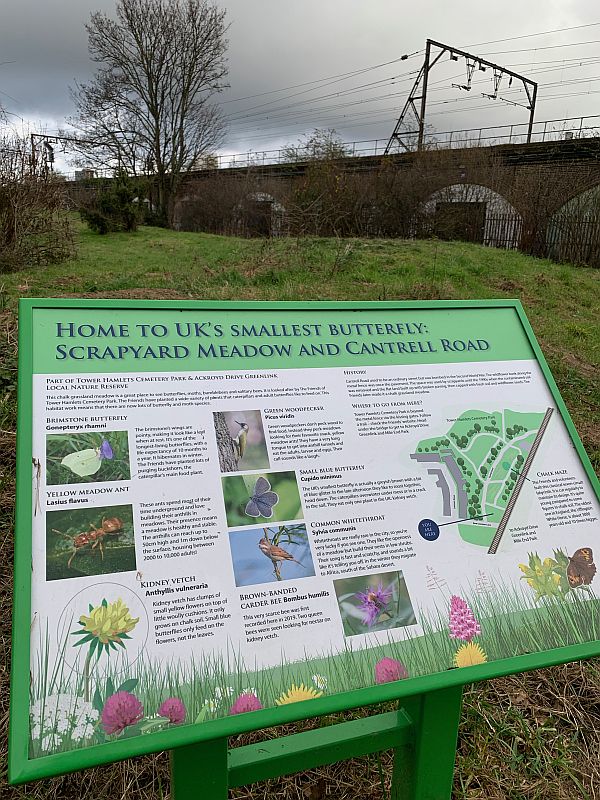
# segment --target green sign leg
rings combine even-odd
[[[399,710],[300,733],[234,749],[228,752],[228,739],[224,738],[179,747],[171,751],[171,783],[173,800],[227,800],[229,787],[241,786],[279,776],[293,773],[369,753],[394,748],[395,755],[392,779],[391,800],[450,800],[451,794],[463,687],[458,686],[430,692],[401,701]]]
[[[396,749],[392,780],[391,800],[451,800],[453,777],[462,698],[462,686],[457,686],[430,692],[403,700],[400,705],[413,723],[414,738],[410,744]]]
[[[188,745],[171,750],[171,794],[172,800],[228,800],[228,738],[222,738],[201,743]]]

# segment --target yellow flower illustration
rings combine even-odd
[[[568,559],[562,551],[558,550],[554,554],[554,558],[547,557],[542,561],[537,553],[529,553],[529,565],[520,563],[518,567],[523,574],[521,578],[535,591],[537,601],[544,597],[564,598],[570,589],[566,574]]]
[[[307,687],[302,683],[298,686],[292,684],[289,690],[281,695],[275,702],[276,705],[282,705],[320,697],[323,693],[322,691],[318,691],[311,687]]]
[[[82,615],[79,620],[86,634],[97,639],[104,645],[113,642],[120,644],[123,638],[130,638],[126,635],[139,623],[139,618],[132,618],[128,608],[120,598],[110,604],[105,602],[94,608],[90,609],[89,616]]]
[[[464,644],[459,648],[454,657],[454,663],[456,667],[461,667],[470,666],[487,662],[487,655],[478,643],[469,642]]]

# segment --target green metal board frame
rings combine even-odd
[[[397,700],[406,711],[393,718],[385,714],[378,725],[360,720],[348,734],[338,732],[339,748],[327,728],[317,731],[316,747],[330,761],[391,746],[398,747],[398,764],[408,765],[400,751],[407,745],[415,775],[420,774],[419,743],[436,720],[435,703],[447,704],[449,714],[444,738],[451,750],[455,745],[461,687],[465,684],[600,655],[600,641],[592,641],[350,691],[310,700],[170,729],[153,734],[30,759],[28,753],[31,598],[32,452],[33,318],[35,309],[70,309],[217,310],[359,311],[406,310],[512,309],[516,313],[596,496],[600,499],[600,485],[522,307],[518,300],[346,302],[288,303],[193,301],[141,301],[56,299],[29,299],[20,301],[15,580],[9,750],[9,779],[14,784],[48,777],[165,749],[173,751],[175,797],[187,797],[188,778],[201,779],[205,797],[220,797],[225,787],[310,766],[310,758],[299,754],[316,749],[314,737],[296,738],[288,748],[293,755],[261,755],[258,750],[227,756],[227,737],[238,734],[384,702]],[[406,797],[444,797],[446,790],[425,788]],[[208,792],[206,765],[215,776],[214,795]],[[378,746],[368,751],[362,739]],[[404,726],[413,732],[405,735],[400,729]],[[418,777],[409,785],[418,787]],[[204,764],[201,777],[198,763]],[[316,758],[314,763],[329,763]]]

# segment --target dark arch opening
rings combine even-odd
[[[421,235],[435,236],[441,239],[467,241],[500,248],[515,249],[519,246],[522,229],[522,217],[517,211],[502,195],[486,186],[479,184],[458,183],[447,186],[437,190],[423,203],[420,212],[422,230]]]

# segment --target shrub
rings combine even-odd
[[[32,173],[26,140],[10,134],[0,135],[0,273],[18,269],[25,265],[32,266],[63,260],[74,253],[74,240],[66,212],[67,206],[64,183],[56,179],[52,174],[38,175]]]
[[[123,172],[119,172],[107,184],[105,188],[99,191],[80,208],[81,217],[91,229],[100,234],[119,231],[134,232],[137,228],[142,213],[137,201],[139,187]]]

